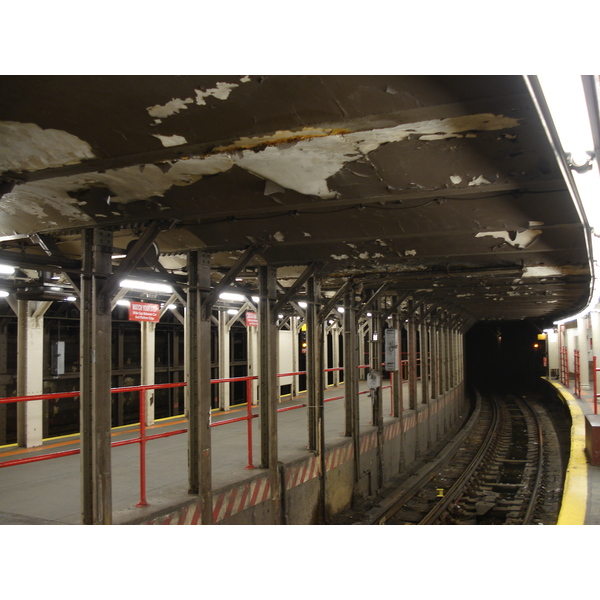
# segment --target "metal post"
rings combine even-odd
[[[439,350],[438,327],[434,317],[432,318],[431,329],[430,327],[431,337],[430,351],[431,359],[430,361],[431,365],[431,389],[430,398],[435,400],[439,394]]]
[[[101,229],[83,231],[83,270],[81,278],[80,375],[81,464],[82,476],[82,518],[84,524],[110,524],[112,520],[111,445],[111,306],[110,297],[100,292],[112,271],[111,257],[113,244],[113,231]]]
[[[424,405],[429,403],[429,336],[427,320],[426,318],[422,318],[419,324],[420,334],[420,362],[421,384],[421,400]],[[421,311],[423,314],[424,308],[422,305]]]
[[[382,362],[382,342],[383,332],[380,305],[381,305],[381,298],[377,298],[373,307],[374,311],[372,319],[370,364],[370,373],[376,373],[376,380],[380,385],[371,389],[372,407],[372,423],[377,429],[377,460],[378,464],[377,475],[378,489],[382,489],[384,480],[383,473],[383,412],[381,383],[382,379],[381,375],[382,370],[381,366]]]
[[[146,422],[147,418],[146,413],[146,390],[143,389],[139,391],[140,430],[140,500],[136,507],[144,507],[149,506],[146,499]],[[152,392],[154,390],[147,390]]]
[[[228,314],[225,310],[219,310],[218,331],[219,375],[219,379],[228,379],[230,376],[230,328],[228,324],[229,319]],[[219,405],[221,410],[228,411],[230,407],[230,395],[231,383],[226,382],[219,385]]]
[[[354,484],[356,490],[360,477],[360,443],[359,412],[358,357],[359,347],[358,343],[357,326],[354,292],[351,290],[347,295],[344,316],[344,357],[345,415],[345,435],[352,438],[354,454]]]
[[[156,322],[141,322],[141,385],[153,385],[155,382],[155,342]],[[145,425],[149,426],[154,424],[155,412],[155,390],[149,390],[145,396],[145,404],[144,408],[145,416]]]
[[[392,391],[393,402],[392,405],[392,416],[402,419],[403,407],[403,390],[402,367],[402,334],[403,324],[399,314],[397,313],[392,315],[392,327],[398,331],[398,345],[397,352],[398,370],[393,372]]]
[[[211,458],[211,431],[210,427],[211,401],[210,373],[211,351],[210,337],[211,329],[211,307],[203,304],[210,290],[210,255],[196,251],[190,251],[188,257],[188,300],[186,312],[186,327],[188,335],[187,347],[189,371],[186,389],[189,409],[189,431],[188,435],[189,469],[189,493],[201,495],[201,524],[212,524],[212,481]]]
[[[308,281],[308,294],[309,302],[306,312],[307,338],[307,386],[309,411],[308,416],[308,444],[309,450],[316,451],[319,455],[320,441],[320,427],[322,423],[324,393],[323,354],[323,329],[318,317],[318,313],[320,297],[320,283],[313,275]]]
[[[275,524],[281,521],[281,511],[278,480],[278,447],[277,404],[279,400],[277,376],[277,352],[278,332],[274,307],[276,300],[276,270],[272,267],[262,265],[259,269],[259,341],[260,361],[259,394],[261,438],[261,468],[269,469],[270,495],[273,506],[271,520]]]
[[[408,364],[409,396],[409,409],[417,411],[417,344],[416,325],[414,315],[410,314],[408,321]],[[412,300],[409,303],[409,308],[412,314]]]

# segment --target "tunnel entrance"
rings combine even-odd
[[[504,387],[509,384],[520,389],[529,390],[536,389],[540,377],[547,375],[547,369],[544,365],[544,359],[547,355],[546,341],[537,339],[542,330],[533,323],[525,321],[486,321],[474,325],[465,336],[465,355],[467,383],[479,387],[483,386]]]

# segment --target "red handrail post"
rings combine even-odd
[[[595,355],[593,358],[593,382],[594,404],[594,414],[597,414],[597,400],[598,396],[597,387],[597,358]]]
[[[252,433],[252,422],[253,418],[252,413],[252,379],[248,378],[246,381],[247,414],[248,448],[248,464],[244,469],[250,470],[254,469],[253,463],[252,444],[253,446]]]
[[[135,506],[140,507],[145,507],[149,506],[146,500],[146,453],[145,449],[146,443],[145,404],[145,389],[139,389],[139,396],[140,434],[140,502]]]

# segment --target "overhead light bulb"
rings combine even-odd
[[[135,280],[125,279],[120,282],[120,287],[140,291],[162,292],[172,294],[174,289],[170,286],[165,284],[151,282],[147,282]]]
[[[6,274],[13,275],[15,271],[15,267],[8,265],[0,264],[0,274]]]
[[[219,295],[219,299],[238,302],[244,302],[246,298],[242,295],[233,293],[226,292],[224,292]]]

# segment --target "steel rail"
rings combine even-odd
[[[484,440],[475,456],[468,466],[458,478],[447,493],[419,523],[421,525],[431,524],[457,499],[482,463],[494,441],[500,424],[500,412],[497,400],[494,396],[490,396],[492,403],[493,410],[492,419]]]
[[[539,418],[537,414],[530,404],[526,403],[533,417],[536,427],[538,447],[537,473],[533,485],[527,509],[523,519],[523,524],[529,524],[536,506],[537,502],[543,474],[544,454],[544,439],[542,426]]]

